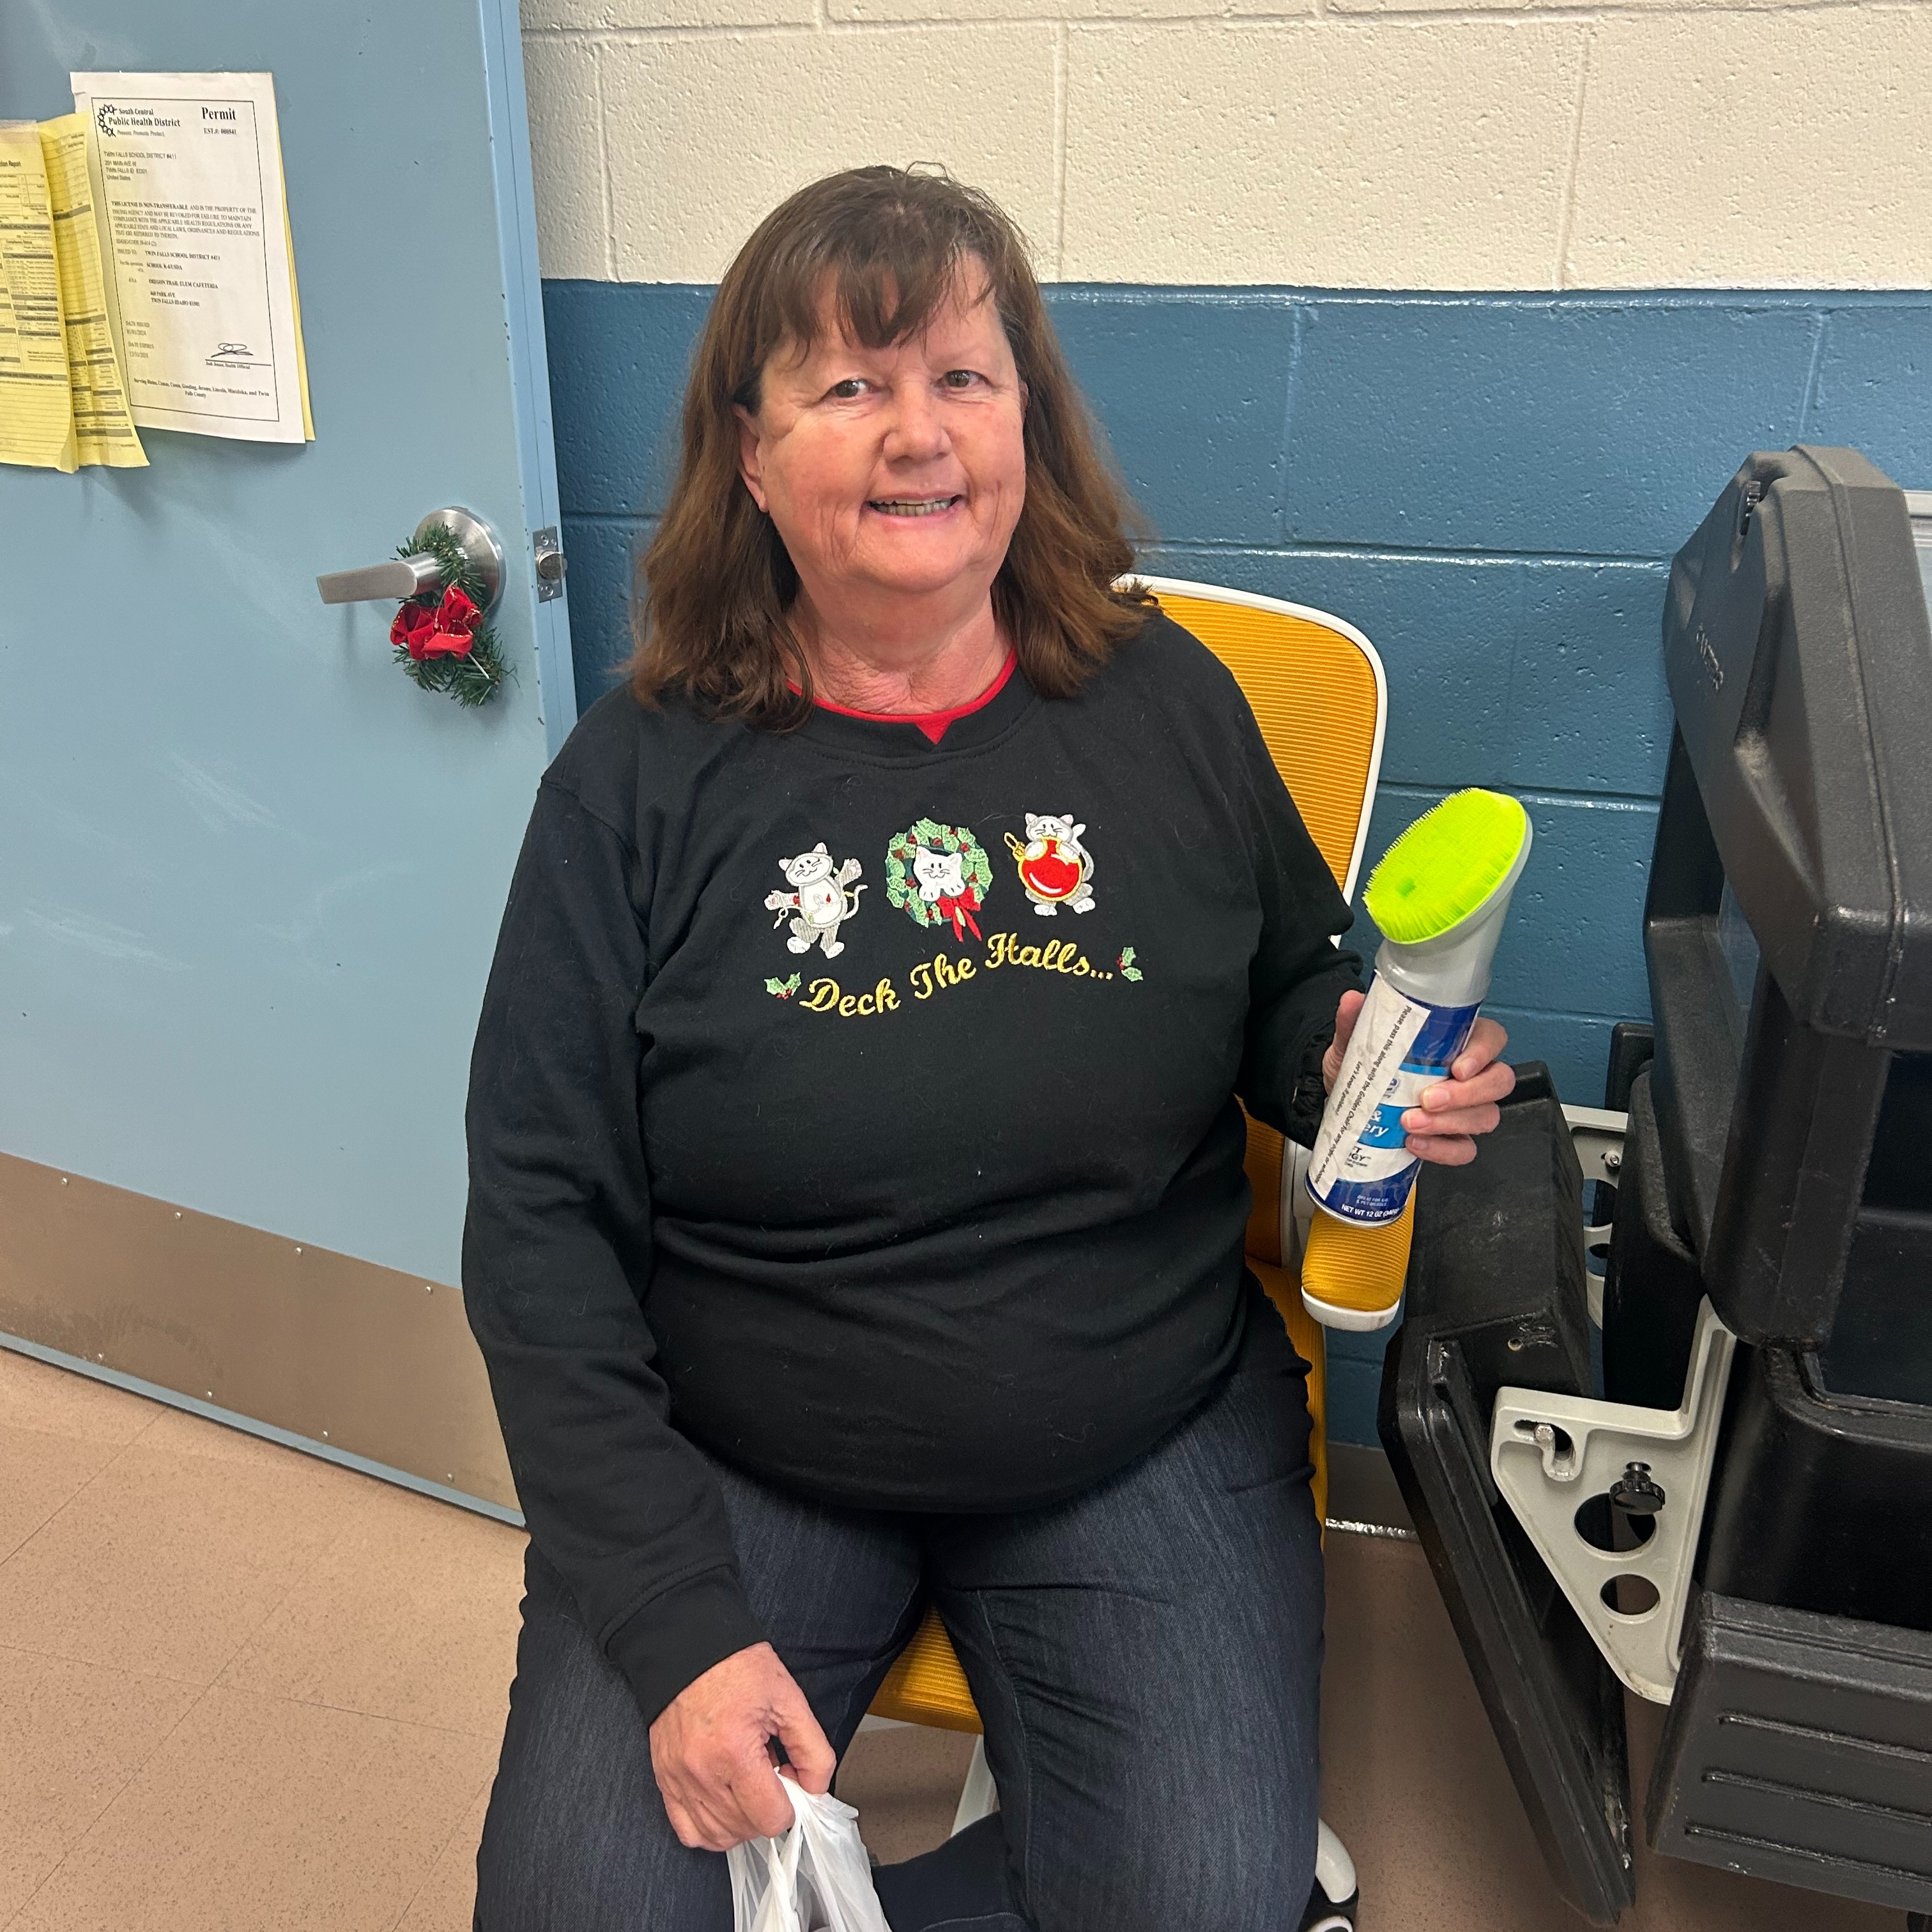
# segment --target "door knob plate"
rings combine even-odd
[[[505,552],[494,531],[481,518],[461,507],[449,507],[433,511],[422,520],[411,542],[419,548],[427,531],[437,528],[456,538],[484,590],[483,616],[486,622],[493,616],[501,597],[505,572]]]

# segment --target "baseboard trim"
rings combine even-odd
[[[1411,1541],[1417,1534],[1388,1458],[1378,1446],[1330,1442],[1328,1444],[1329,1530]]]
[[[0,1156],[0,1345],[508,1522],[518,1521],[516,1497],[482,1360],[469,1330],[459,1289],[13,1156]]]
[[[518,1528],[525,1526],[520,1511],[334,1447],[161,1386],[15,1336],[0,1333],[0,1348],[17,1353],[247,1433]]]

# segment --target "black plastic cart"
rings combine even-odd
[[[1580,1167],[1547,1075],[1529,1067],[1481,1160],[1430,1175],[1420,1198],[1404,1323],[1386,1358],[1379,1428],[1522,1800],[1564,1895],[1591,1920],[1610,1923],[1635,1898],[1623,1707],[1626,1686],[1670,1706],[1644,1811],[1658,1851],[1923,1915],[1932,1912],[1932,512],[1850,450],[1802,448],[1751,457],[1672,564],[1663,632],[1676,724],[1644,920],[1654,1029],[1621,1028],[1606,1105],[1628,1114],[1601,1304],[1601,1384],[1594,1376]]]

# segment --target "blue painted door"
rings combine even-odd
[[[313,402],[315,441],[275,447],[144,430],[150,468],[76,475],[0,467],[0,1150],[443,1282],[455,1280],[464,1188],[461,1113],[469,1046],[509,873],[540,771],[574,715],[564,602],[537,599],[531,532],[558,522],[515,0],[45,0],[0,8],[0,118],[43,119],[70,110],[70,70],[269,70],[274,77]],[[478,712],[415,688],[390,661],[391,604],[323,608],[316,574],[382,561],[432,508],[468,507],[496,527],[509,560],[499,625],[516,682]]]

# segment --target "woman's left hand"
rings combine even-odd
[[[1405,1112],[1402,1121],[1408,1150],[1424,1161],[1448,1166],[1465,1165],[1476,1158],[1475,1136],[1492,1132],[1499,1122],[1499,1105],[1514,1089],[1514,1070],[1500,1058],[1508,1041],[1505,1029],[1490,1018],[1478,1018],[1463,1050],[1450,1066],[1450,1078],[1424,1090],[1418,1106]],[[1366,995],[1352,991],[1342,995],[1338,1006],[1334,1039],[1323,1059],[1324,1090],[1331,1091]]]

